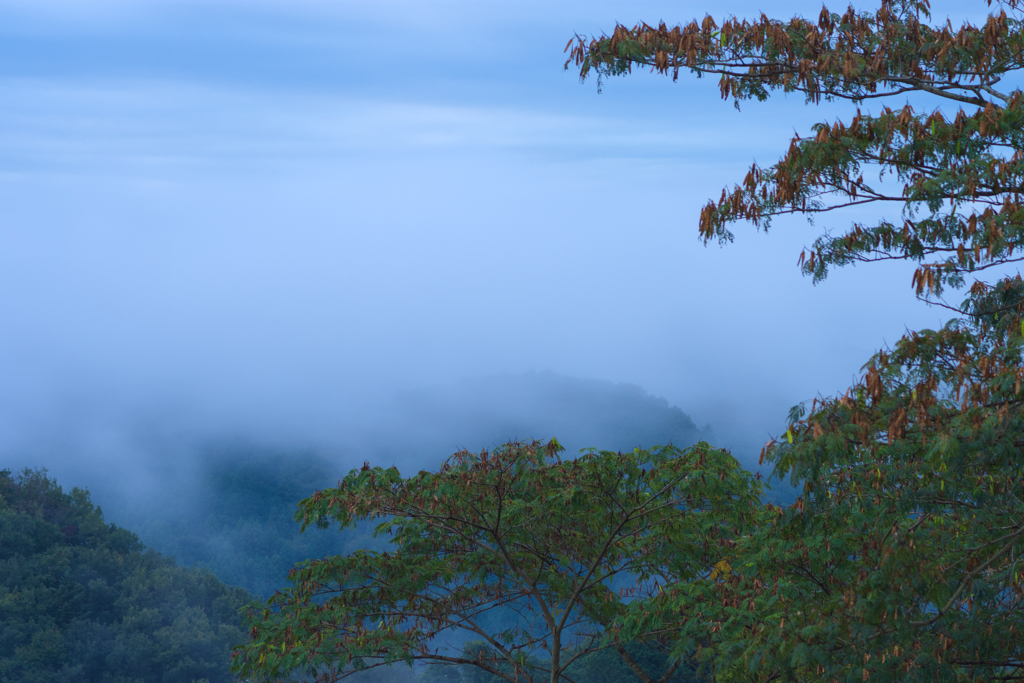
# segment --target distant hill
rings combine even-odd
[[[513,440],[547,440],[555,436],[571,454],[588,447],[614,451],[671,444],[682,447],[714,438],[710,425],[700,429],[687,414],[664,399],[653,396],[637,385],[570,377],[548,372],[533,372],[517,375],[497,375],[403,393],[383,410],[389,418],[371,430],[372,439],[358,445],[382,458],[391,458],[399,463],[428,456],[444,457],[461,448],[477,451]]]

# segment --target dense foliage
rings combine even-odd
[[[107,523],[87,492],[76,488],[67,493],[42,471],[26,471],[16,475],[7,470],[0,471],[0,682],[190,683],[204,679],[210,683],[234,681],[229,670],[230,649],[244,638],[239,610],[251,598],[242,590],[226,586],[206,571],[176,567],[174,560],[145,549],[134,533]]]
[[[661,657],[662,670],[648,671],[631,657],[629,643],[667,651],[677,636],[671,628],[633,629],[629,639],[619,638],[613,625],[631,603],[660,594],[663,587],[711,577],[727,570],[725,559],[740,538],[754,528],[760,511],[761,484],[728,454],[702,443],[685,450],[669,447],[623,453],[593,451],[572,460],[561,461],[557,442],[510,443],[491,452],[458,452],[438,470],[404,478],[395,467],[354,469],[337,487],[318,492],[301,503],[297,517],[306,525],[349,527],[363,520],[383,519],[375,533],[391,537],[387,552],[363,551],[312,560],[290,574],[292,587],[273,597],[263,611],[250,614],[252,641],[240,651],[235,669],[244,676],[284,677],[299,669],[324,681],[338,680],[356,670],[403,662],[424,661],[471,667],[504,680],[573,680],[571,668],[585,666],[584,657],[608,648],[643,682],[668,681],[683,663]],[[460,636],[483,640],[484,648],[452,650],[447,641]]]
[[[767,230],[774,215],[823,213],[861,205],[895,206],[901,215],[824,234],[799,259],[804,272],[821,280],[830,268],[856,262],[904,259],[918,264],[912,284],[917,295],[958,315],[941,329],[911,332],[870,359],[860,380],[845,393],[794,408],[785,436],[768,444],[763,454],[779,477],[789,477],[804,490],[798,502],[738,544],[728,575],[675,587],[635,608],[624,630],[674,626],[682,631],[676,655],[695,653],[707,673],[720,680],[927,681],[984,681],[1024,679],[1024,573],[1019,562],[1024,543],[1024,281],[1005,272],[1024,250],[1023,93],[1000,84],[1024,65],[1024,27],[1015,0],[997,6],[982,26],[930,25],[925,0],[884,0],[876,12],[822,12],[818,20],[701,21],[682,26],[617,26],[611,35],[570,41],[571,57],[582,74],[619,75],[639,64],[676,77],[681,70],[720,75],[722,97],[765,99],[772,89],[803,92],[810,103],[839,97],[859,102],[912,92],[959,108],[955,113],[884,107],[875,115],[859,110],[848,122],[820,123],[810,137],[795,137],[784,157],[770,168],[753,167],[741,184],[704,208],[698,228],[705,239],[733,240],[728,224],[744,220]],[[969,286],[969,296],[958,307],[942,298],[945,291]],[[989,281],[970,280],[989,268],[1004,275]],[[889,180],[864,181],[871,169]]]

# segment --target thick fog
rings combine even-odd
[[[46,466],[61,482],[115,494],[147,492],[187,478],[211,444],[229,442],[324,453],[343,471],[366,460],[413,470],[434,465],[446,451],[495,445],[495,439],[558,437],[573,447],[625,447],[603,430],[615,406],[590,409],[585,395],[624,395],[693,420],[680,434],[711,436],[753,466],[763,441],[780,432],[792,404],[845,389],[871,354],[909,329],[941,325],[948,316],[917,303],[910,288],[912,266],[876,265],[841,270],[816,287],[797,272],[797,256],[823,229],[848,225],[852,215],[778,221],[769,236],[740,225],[734,245],[703,247],[695,229],[702,204],[743,178],[752,160],[767,166],[815,122],[851,114],[853,104],[806,107],[798,96],[735,107],[719,98],[715,79],[669,79],[641,73],[597,85],[563,69],[565,41],[624,23],[690,20],[702,6],[675,2],[268,1],[161,2],[0,1],[0,461],[3,467]],[[819,14],[819,2],[715,2],[714,15]]]

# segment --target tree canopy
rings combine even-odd
[[[852,6],[841,15],[824,8],[816,22],[798,16],[786,22],[762,16],[754,22],[730,18],[719,24],[710,16],[683,26],[616,26],[611,35],[570,40],[570,63],[579,66],[581,77],[622,75],[641,65],[677,79],[681,70],[720,76],[722,98],[765,100],[773,90],[803,93],[809,103],[843,98],[859,103],[916,92],[937,97],[937,103],[968,105],[951,114],[938,109],[918,113],[909,104],[893,109],[883,105],[876,115],[858,110],[849,121],[821,122],[808,137],[795,136],[781,161],[767,169],[754,165],[741,183],[707,205],[700,215],[699,230],[705,240],[732,241],[728,224],[744,220],[766,230],[775,216],[792,213],[812,214],[871,204],[894,205],[901,210],[901,220],[884,220],[872,225],[852,224],[844,233],[822,235],[801,260],[804,271],[821,280],[830,268],[858,261],[909,259],[921,264],[913,280],[918,293],[940,293],[944,285],[963,286],[965,274],[1021,259],[1023,210],[1020,201],[1024,102],[1018,90],[996,89],[1007,75],[1024,67],[1024,36],[1020,19],[1001,10],[980,26],[927,25],[927,0],[885,0],[875,12],[857,12]],[[864,180],[865,168],[878,167],[880,183]],[[881,183],[881,176],[892,174],[900,181],[895,187]],[[1002,4],[1015,10],[1017,1]]]
[[[699,657],[717,679],[857,681],[1024,679],[1024,573],[1019,563],[1024,535],[1024,361],[1024,282],[1007,267],[1021,258],[1024,236],[1022,193],[1024,92],[1002,85],[1024,67],[1024,29],[1016,1],[997,4],[982,25],[931,24],[926,0],[884,0],[875,12],[822,10],[818,19],[702,20],[679,26],[616,26],[610,35],[574,38],[566,48],[581,77],[622,75],[639,65],[676,78],[681,71],[718,75],[723,98],[764,100],[772,91],[801,92],[809,103],[842,98],[867,107],[875,98],[933,95],[939,108],[927,111],[881,105],[875,114],[858,108],[847,121],[821,122],[806,136],[796,135],[780,161],[765,169],[754,164],[743,181],[703,208],[697,227],[704,240],[732,241],[731,223],[748,222],[767,231],[774,216],[823,214],[865,205],[890,206],[899,215],[826,231],[800,256],[802,271],[820,281],[831,268],[858,262],[908,260],[918,264],[911,285],[917,295],[956,314],[942,329],[911,332],[867,361],[860,378],[847,392],[793,408],[785,435],[767,445],[761,457],[774,465],[774,474],[802,485],[803,496],[741,543],[727,580],[689,582],[635,607],[629,622],[640,628],[684,618],[687,629],[707,635]],[[950,304],[943,295],[960,287],[969,289],[961,305]],[[677,655],[693,652],[693,641],[679,640]],[[881,174],[878,184],[864,180],[875,169]],[[994,279],[976,279],[992,268]]]
[[[669,447],[623,453],[590,452],[571,460],[561,460],[558,443],[511,443],[488,453],[457,452],[440,470],[403,478],[397,469],[363,467],[348,474],[337,487],[318,492],[301,503],[297,517],[305,526],[337,524],[342,529],[364,520],[382,519],[375,532],[390,538],[389,551],[362,551],[310,561],[290,574],[292,586],[269,600],[268,609],[250,614],[251,642],[239,652],[235,669],[241,674],[278,678],[300,669],[327,682],[367,668],[418,661],[472,668],[486,677],[508,680],[574,680],[573,664],[608,647],[642,682],[669,681],[681,664],[662,657],[659,671],[646,670],[629,652],[633,642],[667,652],[678,636],[670,624],[651,629],[634,628],[628,640],[618,637],[612,626],[630,604],[658,594],[667,586],[722,574],[738,538],[754,529],[760,510],[760,482],[727,453],[702,443],[685,450]],[[451,648],[459,639],[480,641],[479,648]]]
[[[16,475],[7,470],[0,471],[0,681],[27,683],[79,682],[102,683],[190,683],[197,680],[225,683],[235,680],[228,667],[231,648],[243,640],[240,611],[251,597],[242,590],[227,587],[208,572],[175,566],[174,560],[146,550],[134,533],[105,522],[100,510],[92,504],[88,492],[77,488],[67,493],[43,471],[28,470]]]

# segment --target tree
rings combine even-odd
[[[307,562],[290,573],[291,587],[270,599],[267,609],[250,614],[251,642],[238,652],[234,670],[242,676],[282,677],[300,669],[322,681],[338,680],[366,668],[419,661],[466,667],[503,680],[573,680],[570,667],[588,654],[612,646],[643,682],[668,681],[680,664],[670,664],[661,671],[644,670],[609,626],[633,602],[656,593],[666,586],[713,574],[741,535],[751,531],[760,510],[760,480],[744,471],[730,454],[702,443],[685,450],[669,447],[623,453],[589,452],[569,461],[559,458],[559,444],[511,443],[488,453],[455,453],[438,472],[422,472],[404,479],[395,467],[354,470],[336,486],[302,501],[296,516],[304,525],[350,527],[364,520],[381,519],[375,533],[391,537],[389,552],[361,551]],[[630,640],[665,649],[675,635],[660,629],[635,629]],[[460,648],[465,640],[481,641]]]
[[[885,0],[875,12],[822,12],[816,23],[806,19],[715,22],[711,17],[683,26],[616,26],[611,35],[570,40],[570,63],[602,79],[643,65],[676,78],[682,70],[719,76],[723,98],[764,100],[772,90],[803,93],[809,103],[846,98],[855,103],[913,93],[958,111],[879,108],[877,115],[858,109],[849,121],[821,122],[808,137],[795,136],[782,159],[768,169],[753,165],[743,182],[708,204],[698,219],[703,240],[732,241],[729,224],[745,220],[766,231],[775,215],[828,213],[866,205],[897,207],[901,216],[823,233],[799,258],[803,272],[820,281],[832,267],[861,262],[908,260],[918,264],[911,284],[918,296],[957,315],[941,329],[911,332],[870,359],[860,380],[844,394],[794,407],[784,436],[769,443],[762,454],[776,474],[803,485],[803,496],[757,533],[741,540],[730,576],[671,588],[661,598],[633,606],[635,623],[644,610],[688,633],[707,633],[707,620],[719,625],[701,659],[720,679],[865,681],[942,680],[1007,680],[1024,678],[1024,566],[1019,562],[1024,536],[1024,361],[1024,281],[1005,272],[1024,248],[1024,92],[999,85],[1024,66],[1024,29],[1016,0],[1000,4],[981,26],[930,25],[927,0]],[[961,306],[943,298],[951,288],[970,288]],[[681,639],[676,654],[692,652],[694,640]],[[980,271],[997,272],[995,282],[975,280]],[[888,179],[873,183],[864,180],[872,168]]]

